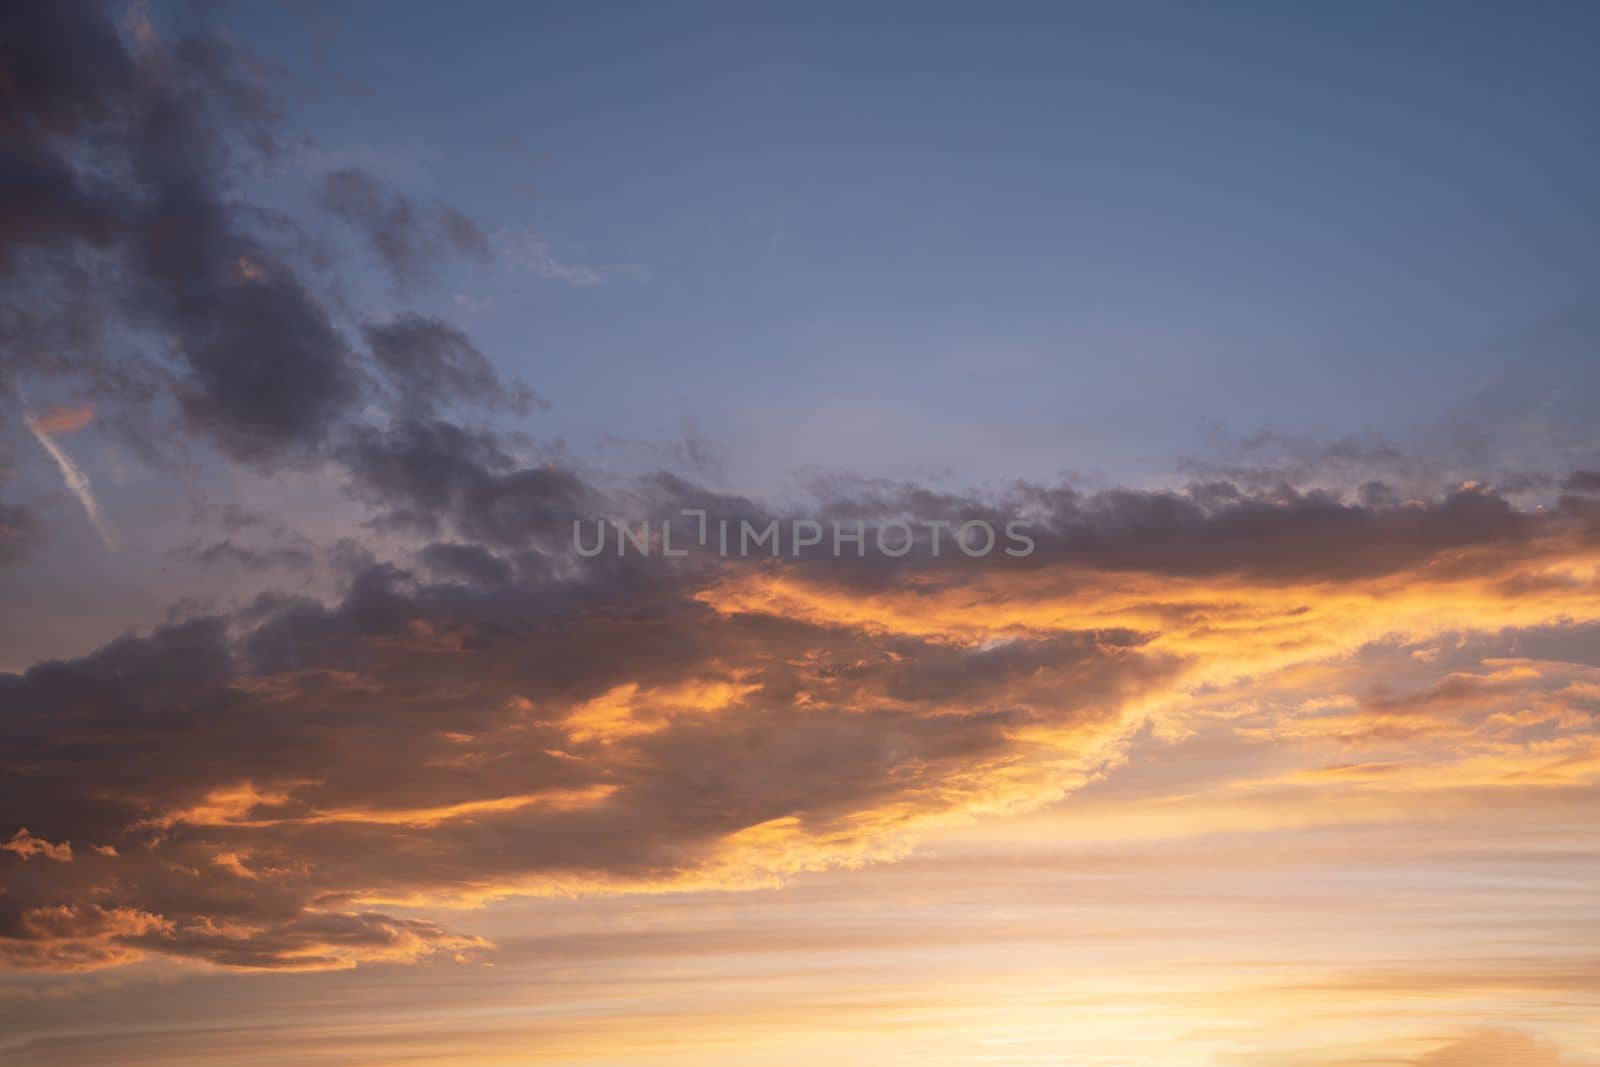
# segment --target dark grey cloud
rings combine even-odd
[[[0,256],[10,257],[21,244],[77,238],[103,244],[121,229],[125,205],[117,191],[75,168],[58,150],[57,140],[93,124],[115,119],[126,106],[136,79],[135,66],[112,25],[95,5],[69,2],[58,4],[14,4],[0,14],[0,62],[8,73],[0,93],[0,115],[4,137],[0,158],[0,183],[7,205],[0,228]]]
[[[434,574],[444,580],[459,580],[490,587],[509,585],[515,575],[515,569],[508,560],[489,551],[478,545],[436,542],[426,546],[420,554],[421,561]]]
[[[362,332],[381,376],[396,393],[401,411],[411,418],[434,416],[441,408],[457,405],[509,410],[524,415],[536,404],[544,405],[525,384],[503,382],[491,362],[458,327],[439,319],[407,312],[385,323],[366,323]]]
[[[1562,481],[1561,486],[1565,491],[1580,493],[1593,493],[1600,492],[1600,470],[1578,470],[1573,472]]]
[[[1041,557],[1079,560],[1100,567],[1193,576],[1226,573],[1293,579],[1309,576],[1352,578],[1399,571],[1451,548],[1524,540],[1535,535],[1544,524],[1491,491],[1459,490],[1416,505],[1371,506],[1319,491],[1246,492],[1231,483],[1206,483],[1182,493],[1113,490],[1084,497],[1069,492],[1041,494],[1048,507]]]
[[[1070,486],[1017,485],[988,497],[934,491],[918,485],[833,478],[814,482],[815,513],[828,519],[867,520],[870,540],[876,523],[896,516],[914,523],[985,521],[997,530],[1013,519],[1024,520],[1036,547],[1024,558],[987,557],[975,562],[947,549],[936,566],[1029,569],[1062,564],[1175,576],[1235,575],[1261,581],[1368,577],[1410,569],[1453,549],[1502,545],[1510,552],[1560,526],[1590,544],[1600,535],[1600,509],[1578,497],[1562,497],[1541,511],[1521,508],[1490,487],[1453,488],[1424,498],[1406,497],[1380,482],[1370,482],[1354,493],[1214,479],[1171,490],[1109,489],[1085,493]],[[898,562],[875,559],[831,569],[851,580],[872,581],[879,575],[929,565],[931,533],[920,531],[919,549]],[[823,545],[813,556],[831,556],[831,546]]]
[[[603,489],[557,460],[521,464],[501,436],[439,419],[413,419],[355,432],[341,454],[356,495],[376,507],[384,524],[433,536],[452,534],[501,549],[535,548],[571,555],[573,522],[590,529],[598,519],[672,521],[683,545],[697,528],[684,509],[704,511],[710,528],[747,522],[757,529],[801,517],[862,527],[870,544],[887,522],[910,522],[918,547],[904,557],[835,558],[830,536],[791,559],[800,564],[826,562],[827,581],[859,587],[894,581],[910,570],[979,568],[1029,570],[1061,564],[1183,577],[1228,575],[1266,581],[1356,579],[1403,571],[1456,550],[1495,548],[1513,552],[1559,527],[1584,544],[1600,541],[1600,508],[1580,495],[1560,496],[1538,510],[1519,506],[1494,487],[1467,485],[1417,499],[1373,480],[1351,493],[1214,479],[1175,490],[1079,489],[1019,484],[992,495],[939,492],[920,485],[841,478],[818,478],[809,487],[812,500],[779,511],[743,497],[717,492],[671,472],[659,471],[623,491]],[[1034,548],[1020,559],[996,553],[972,560],[952,547],[952,530],[967,522],[984,522],[998,534],[1011,522],[1022,522]],[[934,556],[932,524],[941,524],[942,553]],[[1582,471],[1566,484],[1581,484]]]
[[[295,547],[260,547],[237,543],[231,539],[208,542],[195,541],[175,551],[175,555],[206,565],[236,565],[252,571],[263,571],[275,569],[308,570],[316,564],[315,554],[309,548]]]
[[[318,443],[357,395],[351,352],[340,332],[287,263],[244,227],[231,199],[233,170],[240,155],[268,156],[274,149],[274,107],[234,47],[218,37],[183,34],[157,53],[134,54],[100,5],[70,1],[7,6],[7,64],[23,71],[0,103],[0,179],[5,193],[0,252],[10,270],[60,271],[96,292],[101,300],[165,342],[154,362],[169,373],[177,406],[195,426],[237,457],[262,460]],[[79,309],[69,304],[36,305],[26,313],[9,312],[11,322],[49,332],[69,331]],[[25,370],[78,372],[114,390],[104,352],[68,353],[64,369],[17,361]],[[13,337],[16,347],[27,349],[34,336]]]
[[[0,311],[7,338],[0,387],[38,378],[65,379],[97,402],[101,426],[134,443],[148,459],[172,452],[175,420],[238,460],[261,464],[317,460],[343,427],[374,400],[373,382],[387,382],[403,405],[462,403],[519,411],[534,400],[524,386],[499,384],[486,360],[453,326],[411,316],[353,331],[326,300],[302,249],[311,240],[304,226],[240,197],[240,175],[274,164],[280,154],[279,108],[258,64],[228,38],[195,28],[162,41],[125,39],[102,3],[8,4],[0,37],[0,58],[9,74],[0,95],[0,266],[7,287]],[[488,242],[469,218],[449,209],[420,210],[363,171],[330,174],[323,191],[331,208],[364,229],[377,256],[397,276],[418,280],[443,252],[485,256]],[[378,347],[369,355],[351,335]]]
[[[500,547],[522,547],[546,543],[570,543],[572,519],[583,514],[593,491],[576,473],[557,465],[520,466],[499,436],[486,431],[473,431],[441,419],[402,419],[385,428],[356,427],[340,452],[356,495],[379,510],[383,523],[432,536],[451,529],[473,540]]]
[[[411,198],[389,188],[371,173],[359,168],[344,168],[325,174],[320,195],[327,209],[356,228],[399,285],[416,286],[430,279],[436,262],[449,250],[482,261],[492,257],[488,237],[467,215],[448,207],[429,212],[418,208]]]
[[[480,227],[468,216],[453,207],[445,206],[439,211],[439,231],[444,240],[458,253],[469,258],[484,261],[492,258],[492,248],[488,237]]]

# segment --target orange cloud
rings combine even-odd
[[[42,856],[60,863],[70,863],[73,857],[70,842],[55,844],[33,835],[26,827],[18,829],[10,840],[0,846],[0,851],[9,851],[26,860],[36,856]]]
[[[53,435],[68,434],[84,428],[93,421],[95,414],[94,403],[86,403],[72,407],[55,405],[34,418],[41,430]]]

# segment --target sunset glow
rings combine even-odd
[[[1598,8],[1584,5],[870,5],[250,4],[17,0],[0,17],[0,1065],[148,1067],[1600,1067],[1600,287]]]

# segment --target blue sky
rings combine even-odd
[[[806,466],[990,479],[1092,469],[1117,477],[1159,475],[1212,440],[1207,430],[1403,435],[1471,398],[1543,323],[1591,300],[1600,277],[1600,218],[1591,205],[1600,165],[1594,140],[1573,137],[1597,102],[1591,61],[1600,14],[1585,5],[1545,6],[1537,18],[1473,5],[1103,5],[871,5],[779,9],[746,5],[498,5],[462,12],[430,4],[345,5],[324,18],[247,7],[233,30],[296,73],[295,124],[393,181],[452,201],[509,242],[535,233],[553,262],[599,279],[582,285],[510,263],[454,279],[479,343],[553,402],[534,429],[582,442],[602,430],[662,443],[690,430],[726,443],[729,478],[768,487]]]

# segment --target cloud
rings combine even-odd
[[[0,851],[9,851],[26,861],[35,856],[43,856],[54,861],[63,863],[72,862],[72,852],[70,843],[66,842],[55,844],[33,835],[25,827],[19,829],[10,840],[0,845]]]
[[[94,404],[85,404],[74,407],[55,406],[36,416],[36,422],[44,431],[53,435],[70,434],[90,424],[94,417]]]
[[[1600,471],[1590,470],[1578,470],[1570,474],[1562,483],[1562,487],[1570,492],[1585,493],[1600,492]]]
[[[559,258],[548,242],[534,231],[523,230],[501,236],[502,257],[513,266],[530,271],[543,278],[560,281],[574,286],[585,287],[598,284],[605,280],[610,272],[606,268],[568,262]]]
[[[95,497],[88,477],[74,462],[54,439],[42,423],[29,412],[24,411],[24,421],[30,431],[55,462],[68,489],[79,502],[107,551],[116,553],[117,547],[115,539]]]
[[[452,207],[425,214],[406,195],[390,190],[369,171],[352,167],[329,171],[322,180],[321,199],[327,209],[358,229],[398,285],[415,286],[429,279],[433,265],[446,249],[483,261],[493,256],[487,237],[471,219]]]
[[[27,6],[7,11],[5,64],[19,72],[5,98],[0,170],[8,207],[0,233],[0,261],[19,281],[8,315],[23,331],[19,346],[42,336],[73,334],[80,343],[55,360],[25,359],[19,371],[78,373],[104,392],[117,383],[116,369],[87,344],[95,329],[71,327],[83,310],[60,293],[91,292],[132,325],[158,332],[170,341],[171,360],[145,361],[153,377],[170,381],[171,396],[192,423],[236,456],[260,459],[317,441],[355,397],[355,381],[347,343],[289,264],[240,222],[244,214],[231,203],[231,162],[239,153],[268,157],[274,152],[275,103],[253,78],[253,65],[223,38],[195,33],[129,48],[99,4],[70,2]]]
[[[1581,664],[1509,659],[1451,641],[1515,633],[1525,642],[1600,620],[1593,588],[1597,514],[1581,502],[1526,512],[1488,495],[1376,506],[1204,486],[1191,493],[1077,495],[1063,488],[1022,490],[1038,521],[1039,560],[860,561],[578,558],[560,549],[574,514],[618,503],[571,472],[519,465],[495,438],[423,421],[373,436],[349,468],[390,520],[451,533],[417,553],[421,569],[372,562],[333,603],[272,594],[233,614],[185,621],[0,680],[0,808],[37,839],[75,844],[73,863],[0,868],[0,942],[29,966],[115,964],[151,952],[242,967],[315,968],[485,949],[468,934],[407,915],[415,906],[467,905],[507,895],[638,892],[769,885],[799,871],[893,859],[927,828],[982,813],[1028,811],[1118,771],[1130,739],[1144,729],[1175,738],[1201,729],[1274,730],[1288,762],[1269,774],[1239,774],[1228,787],[1241,797],[1293,790],[1585,789],[1600,777],[1593,680]],[[833,497],[823,506],[954,518],[989,513],[986,501],[882,486]],[[729,512],[755,506],[666,476],[642,487],[640,500]],[[1361,695],[1362,657],[1387,649],[1398,689]],[[44,923],[65,908],[75,923]]]
[[[89,410],[148,459],[182,450],[175,428],[217,446],[232,459],[265,466],[319,461],[348,424],[389,400],[414,407],[432,386],[447,392],[429,404],[470,402],[519,412],[535,399],[524,385],[500,385],[487,362],[461,333],[442,321],[409,315],[384,324],[348,322],[320,272],[332,261],[314,226],[241,196],[244,176],[264,170],[283,178],[279,106],[261,65],[230,38],[197,25],[161,40],[140,20],[126,38],[99,3],[69,1],[6,11],[1,60],[16,73],[0,103],[0,269],[8,284],[0,315],[17,354],[0,375],[9,386],[28,378],[64,379],[90,400],[75,413],[55,412],[40,421],[47,433],[64,432]],[[471,219],[449,207],[424,210],[357,167],[325,174],[320,192],[327,207],[363,232],[368,250],[401,282],[420,283],[444,249],[482,259],[489,243]],[[105,343],[110,332],[151,341],[149,352]],[[353,343],[354,334],[376,346],[370,353]]]
[[[405,313],[385,323],[366,323],[363,333],[378,369],[397,395],[399,409],[410,417],[427,417],[450,405],[467,405],[506,410],[525,415],[536,404],[545,405],[524,384],[503,382],[491,363],[460,329],[440,319]]]
[[[478,545],[436,542],[425,546],[420,555],[421,561],[434,574],[446,580],[459,580],[487,587],[506,586],[511,584],[515,575],[514,567],[510,562]]]
[[[584,514],[585,502],[596,503],[592,490],[575,472],[552,463],[521,467],[498,434],[468,429],[442,419],[404,419],[384,428],[360,427],[352,432],[340,454],[356,495],[378,508],[386,525],[432,534],[451,528],[470,538],[495,547],[524,547],[537,540],[553,541],[570,537],[572,519]]]
[[[231,538],[207,543],[196,541],[175,551],[175,555],[207,565],[232,564],[253,571],[264,571],[280,568],[296,570],[308,570],[315,565],[315,556],[311,550],[301,547],[260,548],[236,543]]]
[[[446,206],[439,210],[439,230],[444,240],[460,254],[469,258],[488,261],[493,255],[489,239],[483,231],[472,219],[456,209]]]

